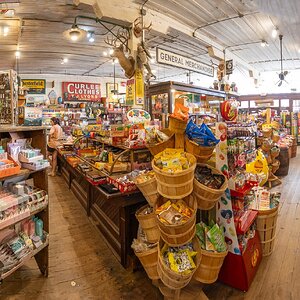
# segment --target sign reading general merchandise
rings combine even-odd
[[[42,79],[22,79],[22,86],[27,88],[28,90],[28,94],[45,94],[46,92],[46,80]]]
[[[100,101],[101,99],[101,93],[100,84],[96,83],[70,82],[63,82],[62,85],[62,92],[64,101],[78,101],[82,100],[87,101]]]
[[[156,59],[158,63],[168,65],[185,69],[205,75],[213,77],[214,75],[214,68],[211,66],[203,63],[183,56],[169,51],[158,48],[157,47],[157,52]]]

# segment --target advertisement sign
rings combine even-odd
[[[129,79],[131,80],[127,80],[126,93],[126,104],[128,105],[132,105],[134,104],[135,96],[135,79]]]
[[[136,95],[136,104],[139,105],[144,105],[144,85],[143,74],[142,70],[138,69],[137,68],[135,75],[135,83],[136,91],[135,89]]]
[[[62,90],[64,101],[92,101],[96,102],[101,100],[101,90],[100,85],[99,83],[75,82],[62,82]]]
[[[46,92],[46,80],[42,79],[22,79],[22,86],[27,88],[28,90],[28,94],[45,94]]]
[[[157,49],[157,53],[156,58],[158,63],[168,65],[175,67],[177,67],[206,75],[212,77],[214,76],[214,68],[211,66],[193,59],[185,57],[181,55],[165,50],[158,48]]]
[[[229,75],[233,73],[233,60],[230,60],[226,61],[226,75]]]

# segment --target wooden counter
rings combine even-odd
[[[138,222],[135,217],[135,213],[138,208],[147,203],[142,194],[138,191],[127,194],[117,193],[113,194],[109,194],[104,191],[98,186],[94,186],[88,182],[80,171],[69,164],[63,156],[58,155],[58,162],[63,177],[74,194],[78,199],[93,223],[98,229],[112,251],[125,269],[133,265],[135,261],[135,257],[131,247],[132,240],[137,236]]]

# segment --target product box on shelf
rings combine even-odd
[[[19,173],[21,168],[20,167],[9,155],[7,160],[0,160],[0,178],[1,178],[18,174]]]
[[[34,170],[35,171],[44,169],[50,166],[50,164],[48,160],[47,160],[41,159],[43,160],[34,161],[36,162],[26,163],[22,163],[22,167],[30,170]]]
[[[119,176],[109,176],[107,179],[108,183],[112,184],[117,188],[118,188],[121,193],[124,193],[133,191],[137,190],[137,186],[133,183],[129,182],[125,182],[127,183],[121,181]]]

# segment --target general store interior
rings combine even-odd
[[[300,40],[298,36],[300,4],[297,0],[122,0],[61,0],[36,2],[32,0],[5,0],[0,2],[0,299],[197,299],[300,299],[298,276],[300,265],[298,261],[299,239],[298,197],[300,125]]]

